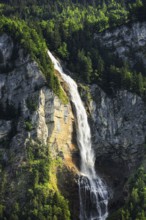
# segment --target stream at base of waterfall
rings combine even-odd
[[[49,56],[54,65],[54,67],[60,74],[63,80],[67,83],[69,90],[70,99],[74,105],[76,117],[77,142],[80,151],[81,161],[80,172],[80,176],[78,180],[79,189],[80,209],[80,217],[79,215],[80,220],[106,220],[108,213],[108,204],[109,194],[106,186],[101,179],[97,174],[95,170],[95,156],[94,152],[92,148],[91,137],[91,133],[90,128],[88,122],[86,111],[83,104],[78,91],[77,85],[73,79],[69,76],[64,73],[63,69],[58,60],[54,57],[50,51],[47,52]]]

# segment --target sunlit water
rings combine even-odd
[[[70,98],[75,108],[77,123],[76,121],[77,137],[78,147],[79,147],[81,159],[80,176],[78,180],[79,189],[80,209],[80,220],[105,220],[108,215],[108,208],[107,210],[108,202],[108,192],[106,186],[97,174],[95,170],[95,155],[93,149],[92,149],[90,128],[88,122],[86,111],[80,97],[77,87],[77,85],[73,79],[69,76],[65,74],[60,64],[52,54],[49,50],[48,54],[54,64],[54,68],[58,71],[63,79],[67,83],[69,90]]]

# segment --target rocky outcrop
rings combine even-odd
[[[113,207],[124,201],[124,197],[127,193],[125,184],[127,179],[133,174],[134,170],[141,164],[145,150],[146,134],[146,107],[144,101],[137,95],[127,91],[119,91],[114,94],[109,96],[99,88],[96,86],[91,86],[91,93],[93,99],[88,106],[89,110],[91,113],[91,125],[93,133],[93,138],[94,148],[96,152],[96,164],[98,172],[104,173],[106,178],[114,192],[113,199],[115,203]],[[94,43],[97,44],[100,51],[107,64],[119,64],[119,66],[123,63],[130,66],[132,70],[145,74],[146,62],[145,56],[146,40],[146,22],[135,22],[120,26],[115,28],[111,28],[103,32],[94,35]]]
[[[49,147],[52,160],[56,160],[56,158],[61,158],[62,168],[54,168],[54,176],[55,172],[58,179],[58,186],[66,196],[70,199],[64,184],[68,176],[73,178],[67,179],[66,187],[77,185],[74,178],[77,172],[77,169],[73,160],[77,150],[73,143],[74,119],[70,103],[64,104],[60,101],[48,87],[45,79],[36,62],[31,59],[20,46],[13,42],[12,38],[5,34],[0,36],[0,162],[4,165],[3,172],[1,169],[0,185],[4,180],[4,175],[7,175],[7,188],[9,188],[7,197],[14,197],[9,193],[12,192],[10,184],[13,185],[13,191],[15,192],[15,196],[19,194],[21,198],[25,197],[26,192],[24,192],[19,191],[20,186],[25,190],[24,184],[29,180],[29,176],[22,177],[22,170],[26,163],[27,159],[27,148],[30,142],[37,143],[45,146],[48,145]],[[12,200],[5,198],[11,207]],[[16,177],[16,173],[21,173],[20,178]],[[61,177],[63,171],[65,177]]]
[[[70,206],[74,214],[73,219],[78,219],[79,206],[78,202],[78,190],[76,182],[76,175],[78,171],[76,164],[78,165],[80,160],[78,151],[76,145],[74,118],[70,103],[64,104],[60,101],[48,87],[45,78],[39,69],[37,63],[32,60],[8,35],[5,34],[0,37],[0,161],[5,167],[5,172],[9,182],[12,182],[11,187],[15,186],[15,176],[17,172],[26,162],[27,153],[26,148],[30,140],[49,146],[51,157],[54,161],[59,157],[63,163],[63,168],[54,169],[57,175],[57,181],[58,187],[70,201]],[[113,200],[111,200],[111,209],[115,208],[114,203],[120,206],[122,200],[126,192],[123,190],[127,179],[132,172],[140,163],[143,157],[146,133],[146,110],[144,102],[138,95],[125,91],[118,91],[115,95],[109,96],[96,85],[92,85],[88,91],[88,96],[89,100],[86,102],[89,115],[92,133],[93,146],[96,153],[96,167],[99,174],[104,177],[113,193]],[[131,48],[135,48],[135,55],[139,60],[143,56],[143,48],[146,44],[146,35],[145,31],[140,33],[142,26],[146,25],[145,23],[140,24],[138,23],[133,25],[131,29],[127,26],[122,27],[112,32],[107,31],[101,34],[95,36],[95,40],[98,39],[107,49],[112,47],[115,55],[118,54],[118,56],[125,60],[129,59],[127,55],[127,51],[131,52]],[[134,67],[135,58],[130,61]],[[0,176],[0,181],[4,178],[4,174]]]
[[[113,97],[108,97],[106,93],[103,92],[100,88],[96,86],[91,86],[91,92],[93,99],[90,104],[90,109],[92,117],[94,124],[93,137],[95,149],[98,157],[111,153],[110,157],[112,161],[118,162],[127,161],[129,168],[136,165],[141,157],[143,152],[141,150],[145,144],[146,128],[146,110],[145,105],[141,98],[137,95],[131,93],[127,91],[120,91]]]
[[[63,154],[63,152],[61,149],[65,148],[66,154],[68,154],[68,149],[72,150],[74,148],[72,144],[73,122],[73,116],[71,107],[69,103],[65,105],[59,100],[47,86],[45,78],[35,62],[30,59],[29,55],[26,56],[24,51],[19,46],[15,44],[9,36],[4,33],[0,38],[0,51],[2,59],[1,58],[0,77],[0,104],[1,108],[0,121],[0,138],[3,139],[7,137],[15,129],[12,125],[15,120],[16,133],[12,135],[10,143],[14,145],[19,145],[18,148],[21,148],[21,143],[24,145],[24,140],[27,138],[37,139],[43,143],[46,144],[50,143],[52,149],[55,142],[57,143],[58,151]],[[9,63],[9,66],[13,66],[13,70],[7,69],[7,73],[3,70],[2,66],[6,66],[7,62]],[[19,144],[17,138],[18,134],[21,134],[21,141],[19,138]],[[17,55],[14,60],[14,50]],[[53,148],[52,152],[56,153]]]
[[[100,34],[95,34],[94,39],[95,43],[98,42],[101,48],[107,52],[105,53],[110,53],[113,58],[113,54],[114,56],[119,58],[131,65],[132,67],[136,67],[139,69],[143,64],[145,68],[146,66],[145,52],[146,44],[146,22],[138,22],[130,24],[129,24],[118,27],[120,28],[110,29]]]
[[[126,182],[127,178],[133,173],[134,168],[138,167],[141,162],[143,158],[146,136],[146,108],[145,104],[141,98],[137,95],[127,91],[121,91],[117,92],[114,96],[109,96],[104,92],[97,86],[93,85],[91,88],[92,101],[91,99],[89,108],[91,116],[91,124],[93,137],[93,145],[96,152],[96,164],[98,172],[104,173],[106,178],[114,192],[114,200],[120,200],[120,197],[124,195],[123,187]]]
[[[0,38],[0,49],[3,59],[3,64],[1,61],[1,66],[6,66],[6,63],[9,62],[9,66],[13,67],[10,72],[9,68],[3,72],[3,68],[1,68],[0,79],[0,98],[1,114],[0,118],[4,127],[5,124],[5,128],[1,127],[1,131],[3,128],[5,131],[5,136],[12,132],[14,128],[11,123],[15,122],[15,133],[12,135],[10,143],[16,146],[19,145],[18,148],[21,148],[21,142],[23,146],[25,138],[34,138],[39,139],[46,144],[49,134],[48,129],[51,129],[49,123],[53,120],[52,117],[49,117],[53,112],[53,104],[54,94],[47,88],[45,79],[42,74],[35,62],[31,60],[29,56],[25,56],[24,51],[16,45],[15,46],[11,38],[4,34]],[[50,115],[47,115],[48,112],[45,112],[45,107],[50,105],[49,112]],[[13,54],[14,50],[17,55],[18,55],[16,59],[14,59]],[[21,137],[19,140],[19,144],[17,139],[18,133]]]
[[[73,160],[73,153],[76,153],[77,149],[76,149],[74,144],[73,143],[73,135],[72,137],[74,130],[73,132],[74,125],[73,127],[74,122],[74,118],[70,104],[64,105],[62,105],[61,101],[56,97],[55,96],[54,103],[54,127],[53,132],[50,138],[49,142],[51,147],[50,148],[51,151],[53,156],[55,157],[59,156],[65,160],[66,165],[70,167],[71,168],[76,169],[76,167],[72,165],[75,163],[71,160]]]

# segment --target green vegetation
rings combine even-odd
[[[92,99],[91,90],[90,92],[90,87],[89,87],[86,85],[80,83],[79,86],[79,92],[83,101],[85,101],[83,102],[87,104],[84,106],[88,106],[90,102]],[[88,111],[87,108],[86,111]]]
[[[7,174],[5,165],[1,169],[1,173],[0,186],[1,190],[0,199],[0,219],[6,220],[10,219],[14,220],[19,219],[26,220],[70,220],[70,214],[67,200],[63,197],[57,188],[57,183],[52,181],[53,177],[50,175],[53,175],[55,180],[55,173],[53,174],[52,173],[51,169],[53,169],[52,164],[55,161],[51,161],[49,154],[49,150],[47,146],[35,142],[30,140],[26,147],[26,160],[21,165],[15,172],[15,178],[11,177],[10,183],[8,182],[9,178]],[[6,192],[9,196],[12,195],[14,196],[10,199],[14,202],[7,201]],[[60,165],[56,163],[56,168]],[[8,186],[8,191],[6,190]]]
[[[36,111],[38,107],[38,104],[36,100],[37,100],[37,97],[33,97],[35,98],[28,98],[26,101],[27,108],[32,112]]]
[[[119,210],[110,218],[108,219],[113,220],[145,220],[146,218],[146,173],[143,167],[141,167],[141,169],[140,167],[134,176],[133,176],[129,182],[129,190],[130,192],[128,200],[126,204],[123,208]]]
[[[50,60],[48,58],[46,49],[47,49],[44,39],[39,35],[33,27],[28,27],[26,23],[24,21],[16,19],[11,20],[11,19],[5,17],[1,17],[0,28],[0,33],[6,32],[7,33],[17,42],[25,49],[27,53],[29,53],[31,57],[35,60],[36,60],[45,76],[46,76],[47,82],[51,85],[49,86],[53,86],[52,82],[53,78],[53,67]]]
[[[112,53],[101,46],[98,42],[94,42],[95,35],[109,29],[136,21],[141,21],[146,19],[146,0],[121,1],[119,0],[61,0],[26,0],[22,1],[18,0],[0,0],[0,34],[7,33],[14,39],[15,43],[23,47],[26,54],[29,53],[32,60],[36,61],[46,80],[46,84],[53,90],[64,103],[69,102],[61,86],[52,64],[47,54],[47,47],[63,60],[67,64],[67,68],[76,74],[76,78],[85,83],[96,83],[109,93],[113,93],[120,89],[127,89],[140,95],[146,100],[146,70],[141,63],[138,63],[134,70],[127,64],[116,58]],[[58,190],[56,181],[55,172],[56,167],[60,165],[60,160],[51,162],[48,147],[38,144],[30,142],[26,147],[25,160],[21,163],[17,161],[14,167],[14,161],[16,160],[15,153],[10,152],[8,155],[9,167],[3,156],[0,156],[1,163],[0,168],[0,220],[5,220],[9,219],[14,220],[20,219],[29,220],[57,220],[69,220],[70,218],[68,203]],[[112,219],[130,220],[131,219],[139,220],[146,219],[146,197],[146,174],[141,168],[130,183],[130,194],[127,204],[112,217]],[[26,104],[28,109],[32,112],[37,110],[38,106],[34,99],[29,99]],[[25,121],[25,129],[30,132],[33,128],[30,120]],[[14,119],[19,115],[11,105],[9,108]],[[9,116],[2,107],[1,117],[9,120]],[[1,71],[7,74],[11,70],[12,66],[7,66]],[[81,86],[87,95],[88,99],[91,99],[88,88]],[[11,204],[8,198],[13,198]],[[2,61],[2,56],[0,53],[0,58]],[[11,172],[9,166],[13,168]]]
[[[103,79],[102,79],[105,83],[106,86],[108,83],[109,87],[108,88],[112,90],[112,89],[116,90],[121,89],[127,89],[138,94],[139,95],[145,97],[146,95],[146,78],[142,76],[143,75],[139,72],[138,74],[136,71],[132,71],[128,66],[124,64],[121,68],[120,66],[120,68],[113,65],[110,66],[108,70],[110,74],[106,78],[106,72],[103,76]]]
[[[33,128],[33,126],[30,120],[26,120],[28,121],[25,121],[25,128],[27,131],[31,131]]]
[[[0,34],[5,33],[9,34],[14,40],[17,43],[24,48],[26,53],[30,54],[31,58],[37,62],[46,79],[48,86],[53,89],[53,90],[58,97],[64,101],[65,94],[63,94],[59,81],[57,77],[54,73],[54,70],[53,65],[47,54],[47,47],[44,39],[41,34],[41,31],[37,32],[33,25],[28,26],[25,21],[21,20],[17,18],[12,19],[2,16],[0,19]]]
[[[99,2],[95,1],[91,2],[87,1],[81,4],[80,2],[72,4],[69,0],[65,5],[60,3],[58,7],[61,9],[53,14],[50,11],[50,18],[46,19],[42,18],[40,25],[47,43],[50,49],[56,52],[56,54],[66,61],[69,69],[73,72],[77,73],[79,79],[85,82],[90,83],[96,83],[109,92],[113,92],[113,90],[123,88],[129,89],[128,82],[123,84],[122,85],[123,81],[116,79],[122,77],[125,81],[127,76],[121,69],[126,65],[126,70],[130,71],[130,81],[133,81],[133,77],[134,73],[127,64],[122,63],[114,57],[112,53],[108,53],[105,49],[100,47],[97,42],[94,42],[94,35],[107,29],[127,23],[131,21],[141,19],[141,15],[144,19],[143,3],[139,0],[128,3],[125,1],[114,1],[100,1]],[[130,88],[130,90],[138,93],[139,94],[143,93],[145,89],[145,85],[141,85],[144,87],[140,91],[134,90],[132,85]],[[113,72],[111,66],[118,70],[116,75]],[[140,69],[143,75],[145,70]],[[143,82],[145,79],[143,76]],[[138,72],[140,70],[135,70]],[[120,72],[120,75],[117,74]]]
[[[62,91],[58,79],[54,74],[53,66],[48,58],[46,51],[46,44],[49,49],[53,51],[62,59],[67,62],[67,67],[73,72],[77,73],[78,78],[87,83],[96,83],[108,92],[113,92],[118,89],[124,88],[144,96],[146,92],[145,68],[139,63],[139,67],[135,67],[135,71],[132,70],[128,64],[123,63],[113,56],[113,54],[108,52],[97,43],[94,42],[94,35],[107,29],[137,20],[144,20],[146,17],[146,10],[145,1],[140,0],[128,1],[109,0],[103,1],[91,1],[87,0],[73,1],[59,1],[45,0],[41,1],[37,0],[14,1],[9,0],[5,1],[1,1],[0,8],[1,19],[0,30],[8,33],[24,47],[38,63],[47,80],[48,84],[60,98],[67,102],[65,95]],[[134,79],[138,77],[138,81]]]

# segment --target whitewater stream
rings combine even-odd
[[[76,114],[76,118],[77,140],[81,158],[80,175],[78,182],[79,188],[80,210],[80,217],[79,215],[80,220],[105,220],[108,215],[108,192],[106,186],[97,174],[95,170],[95,156],[94,152],[92,148],[91,137],[91,133],[90,128],[88,122],[86,111],[83,104],[78,91],[77,85],[73,79],[69,76],[64,73],[63,69],[60,64],[52,54],[49,50],[48,54],[54,65],[54,67],[60,74],[63,80],[67,83],[69,90],[70,98],[75,108]]]

